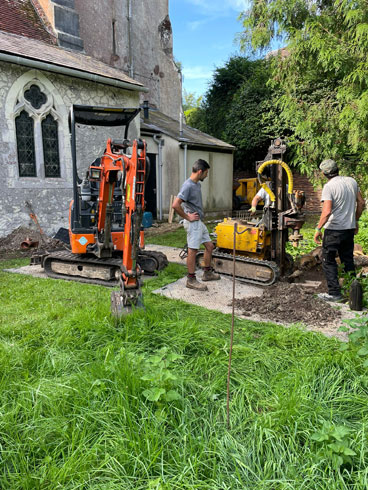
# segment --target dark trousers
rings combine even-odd
[[[342,230],[333,230],[325,229],[322,246],[322,264],[328,287],[328,293],[331,295],[341,295],[341,289],[338,280],[338,269],[336,261],[336,255],[338,254],[346,272],[350,271],[355,273],[355,269],[353,256],[354,244],[354,229]]]

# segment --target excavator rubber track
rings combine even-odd
[[[255,259],[239,255],[235,255],[235,278],[240,282],[252,284],[260,286],[269,286],[275,283],[280,274],[279,268],[275,262],[263,260]],[[212,255],[212,265],[216,272],[226,276],[233,277],[233,255],[229,253],[219,251],[215,249]],[[203,266],[203,261],[204,251],[199,251],[196,257],[197,265],[201,267]]]
[[[115,287],[119,285],[119,279],[121,275],[121,267],[122,261],[121,257],[105,258],[89,257],[83,254],[74,254],[68,251],[60,251],[43,256],[42,265],[48,277],[111,287]],[[152,275],[157,271],[161,270],[168,265],[167,257],[161,252],[142,251],[138,253],[138,264],[142,264],[142,272]]]
[[[169,263],[167,258],[165,254],[161,252],[153,251],[140,250],[138,256],[138,262],[145,274],[155,274],[156,271],[160,271],[164,269]],[[146,258],[155,260],[157,265],[153,271],[152,268],[145,267],[145,262]]]

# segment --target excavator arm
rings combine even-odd
[[[114,209],[113,204],[114,188],[120,182],[122,197],[121,205],[122,209],[123,247],[121,270],[121,274],[119,279],[120,291],[114,291],[111,295],[111,310],[113,315],[118,317],[130,312],[133,306],[138,307],[142,305],[141,290],[141,269],[137,262],[139,247],[141,226],[144,208],[144,195],[146,176],[146,143],[141,140],[135,140],[131,143],[127,140],[120,142],[115,142],[109,139],[105,153],[102,157],[100,167],[90,167],[90,179],[94,172],[99,181],[99,198],[97,228],[97,238],[96,242],[100,258],[110,256],[113,246],[111,235],[111,222]],[[131,146],[131,155],[121,153],[120,149],[124,150]]]

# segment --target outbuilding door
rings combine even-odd
[[[148,179],[146,183],[145,194],[146,208],[145,210],[152,213],[153,218],[156,219],[157,217],[157,194],[156,171],[156,159],[157,155],[152,153],[148,153],[147,156],[150,161],[150,171]]]

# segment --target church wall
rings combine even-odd
[[[72,197],[72,174],[70,140],[68,125],[68,113],[72,104],[131,107],[139,106],[139,93],[120,89],[69,77],[25,68],[17,65],[0,62],[0,100],[4,101],[0,108],[0,145],[2,149],[0,156],[0,172],[2,195],[0,203],[0,237],[5,236],[17,227],[31,224],[25,202],[30,201],[42,227],[46,233],[51,235],[61,227],[67,227],[69,203]],[[61,174],[60,178],[42,178],[42,165],[37,165],[37,177],[19,177],[15,127],[16,108],[19,103],[19,95],[26,84],[38,84],[53,102],[53,113],[58,122],[59,147]],[[104,151],[107,137],[122,138],[122,132],[117,128],[95,128],[77,125],[77,152],[80,176],[83,176],[89,164]],[[139,134],[139,120],[137,116],[131,124],[129,137],[134,138]],[[35,141],[36,151],[42,157],[42,139]]]

